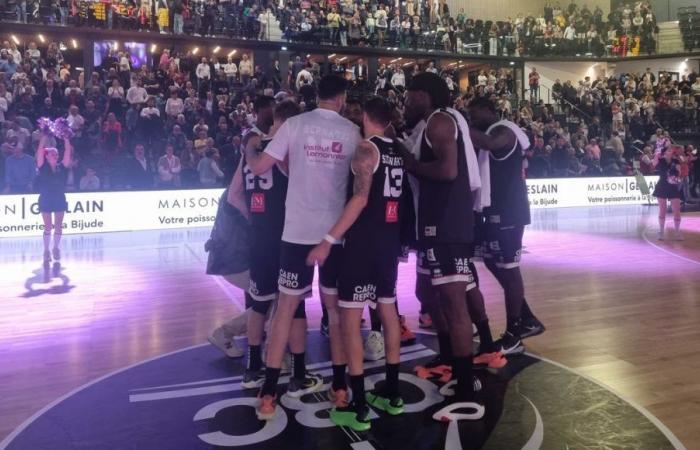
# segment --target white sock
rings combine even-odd
[[[659,232],[660,234],[664,234],[665,224],[665,218],[660,218],[658,219],[659,227]]]
[[[678,233],[680,229],[680,227],[681,219],[674,219],[674,228],[676,233]]]

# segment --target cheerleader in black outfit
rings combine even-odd
[[[653,194],[658,200],[659,208],[659,217],[658,215],[659,226],[658,239],[661,240],[665,239],[665,224],[668,200],[671,204],[674,217],[675,240],[684,240],[680,231],[681,215],[681,207],[680,203],[681,193],[681,181],[680,172],[682,157],[679,151],[683,147],[671,146],[665,151],[656,153],[652,163],[659,175],[659,179],[654,189]]]
[[[72,146],[69,139],[64,139],[64,152],[63,157],[59,162],[59,153],[57,149],[52,147],[45,147],[47,136],[42,136],[40,140],[36,154],[36,159],[38,174],[35,183],[36,188],[39,193],[39,209],[42,215],[44,226],[43,240],[44,244],[44,262],[48,264],[51,260],[51,254],[49,250],[52,228],[54,233],[53,257],[56,261],[60,260],[60,242],[62,235],[62,227],[64,215],[67,209],[67,204],[65,195],[67,174],[72,162]]]

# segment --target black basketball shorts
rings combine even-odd
[[[486,227],[486,234],[487,246],[485,249],[484,258],[493,260],[497,268],[509,269],[519,267],[521,258],[522,246],[522,242],[524,231],[524,225],[507,225],[496,223],[488,223]]]
[[[467,283],[466,291],[477,287],[476,280],[472,271],[473,265],[471,259],[473,255],[473,244],[435,244],[425,249],[425,260],[430,271],[431,283],[434,286],[457,282],[462,282]]]
[[[398,273],[398,262],[397,255],[395,250],[369,246],[365,243],[359,243],[355,245],[351,242],[346,241],[342,253],[338,286],[339,298],[339,306],[349,308],[363,308],[366,304],[375,309],[377,303],[390,304],[396,302],[396,285]]]
[[[278,293],[278,282],[280,267],[280,240],[267,238],[268,239],[253,239],[250,250],[249,278],[250,278],[248,291],[252,299],[256,301],[270,301],[275,299]]]
[[[298,244],[282,241],[280,247],[280,264],[278,282],[279,291],[283,293],[305,297],[311,294],[314,272],[314,267],[306,265],[306,260],[310,251],[316,246],[314,245]],[[337,288],[340,260],[342,249],[341,245],[333,245],[330,253],[323,266],[319,267],[320,290],[325,294],[334,295],[338,294]]]

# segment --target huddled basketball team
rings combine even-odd
[[[474,368],[501,369],[507,362],[504,355],[523,353],[522,339],[545,331],[526,303],[519,265],[524,225],[530,224],[529,209],[522,169],[523,152],[530,145],[527,136],[513,123],[499,120],[492,101],[480,98],[469,105],[469,126],[462,113],[450,108],[450,93],[443,79],[429,72],[414,77],[407,91],[405,117],[412,132],[398,138],[391,124],[393,107],[379,96],[365,101],[361,127],[341,115],[346,103],[346,80],[332,75],[322,78],[318,87],[318,108],[302,114],[297,103],[262,97],[256,101],[257,124],[244,138],[245,151],[228,192],[228,202],[249,219],[251,226],[247,327],[248,355],[243,387],[259,389],[258,419],[274,420],[278,401],[278,383],[286,349],[291,352],[291,374],[286,394],[296,398],[323,388],[323,378],[306,371],[305,356],[307,326],[303,299],[311,294],[314,269],[318,265],[321,299],[327,311],[333,380],[328,392],[333,407],[329,417],[335,424],[361,431],[370,429],[370,408],[392,415],[403,413],[399,376],[401,330],[396,302],[397,269],[403,248],[409,245],[417,251],[416,294],[438,333],[439,353],[431,362],[415,368],[416,375],[444,384],[442,392],[477,421],[485,413]],[[376,310],[381,320],[386,356],[386,379],[375,391],[365,392],[361,322],[365,305]],[[493,341],[473,260],[481,257],[504,290],[508,324],[504,335]],[[473,324],[480,341],[478,352],[473,347]],[[263,336],[268,318],[266,350],[263,363]],[[435,419],[450,420],[449,414]]]

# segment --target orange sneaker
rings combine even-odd
[[[328,393],[329,399],[334,408],[344,408],[348,406],[349,402],[348,389],[341,389],[335,390],[330,386]]]
[[[478,355],[473,358],[473,365],[486,366],[491,369],[500,369],[504,367],[507,363],[507,359],[501,354],[503,353],[496,351],[498,352],[487,353],[483,353]]]
[[[273,419],[276,411],[277,396],[268,395],[260,396],[260,393],[258,397],[259,401],[256,411],[256,414],[259,420],[267,421]]]
[[[440,358],[437,357],[425,365],[419,365],[414,367],[414,371],[419,378],[426,379],[436,379],[443,383],[449,382],[452,378],[452,370],[450,365],[444,364]]]
[[[400,315],[399,320],[400,318],[401,340],[401,346],[406,346],[414,344],[416,341],[416,337],[414,333],[410,330],[408,328],[405,323],[405,317]]]

